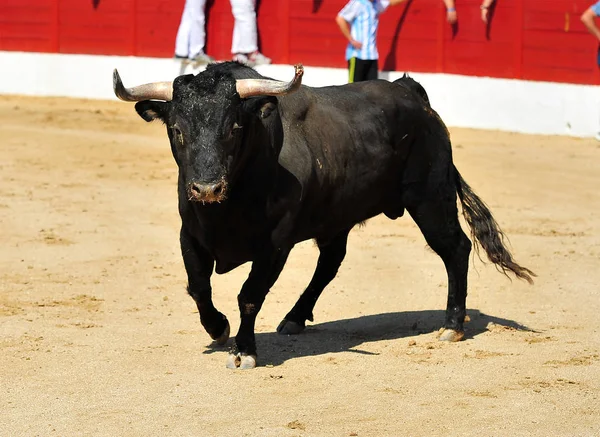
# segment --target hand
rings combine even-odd
[[[457,13],[454,9],[454,11],[447,11],[447,19],[448,23],[453,24],[455,24],[457,21]]]
[[[481,18],[483,22],[487,24],[488,22],[488,16],[489,8],[482,8],[481,11]]]
[[[361,49],[362,47],[362,43],[356,40],[352,39],[351,38],[350,43],[353,47],[357,49]]]

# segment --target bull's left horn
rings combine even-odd
[[[289,83],[274,80],[262,79],[241,79],[236,81],[236,89],[241,98],[246,98],[254,96],[273,96],[284,95],[295,91],[300,87],[304,70],[302,64],[295,64],[295,76]]]
[[[171,101],[173,92],[172,87],[172,82],[161,82],[151,83],[129,88],[124,87],[124,86],[116,68],[113,72],[113,89],[116,97],[124,101],[134,102],[151,99],[156,100]]]

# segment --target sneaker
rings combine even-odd
[[[189,59],[189,62],[193,63],[194,67],[198,67],[202,65],[207,65],[205,64],[211,63],[215,61],[215,59],[208,55],[203,52],[200,52],[199,54]]]
[[[252,52],[254,53],[249,54],[248,59],[255,65],[262,65],[271,64],[271,59],[265,56],[261,53],[258,51]]]
[[[175,54],[173,58],[176,61],[180,62],[184,65],[186,65],[190,63],[191,62],[189,58],[187,56],[183,56]]]
[[[243,64],[247,66],[252,67],[256,64],[255,63],[251,61],[247,55],[242,53],[238,53],[233,56],[232,60],[239,63]]]

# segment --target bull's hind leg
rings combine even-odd
[[[219,344],[225,344],[229,338],[230,330],[230,326],[227,318],[214,307],[212,300],[212,292],[210,280],[214,265],[214,259],[190,236],[186,230],[182,227],[180,234],[180,241],[182,254],[188,278],[188,292],[194,300],[198,308],[202,325],[211,337],[214,340]]]
[[[320,253],[315,272],[311,281],[292,309],[285,317],[277,328],[277,332],[282,335],[297,334],[304,330],[306,320],[313,321],[313,309],[319,297],[326,286],[334,279],[345,256],[348,236],[350,230],[345,230],[334,237],[333,240],[327,240],[317,239],[317,243]]]
[[[459,341],[464,335],[463,325],[466,313],[467,278],[469,254],[472,246],[470,241],[461,228],[458,218],[458,211],[456,203],[456,194],[452,186],[429,191],[425,190],[427,194],[417,196],[421,200],[416,202],[411,206],[407,205],[407,209],[422,232],[428,244],[442,259],[445,265],[448,277],[448,294],[444,330],[439,340],[446,341]]]

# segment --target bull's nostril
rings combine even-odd
[[[206,202],[221,201],[225,194],[226,188],[226,184],[222,182],[219,182],[215,184],[210,184],[210,185],[199,183],[194,182],[189,185],[189,192],[190,200],[201,201]]]
[[[191,191],[195,194],[201,194],[203,190],[201,188],[197,183],[192,183],[190,189],[191,187]]]

